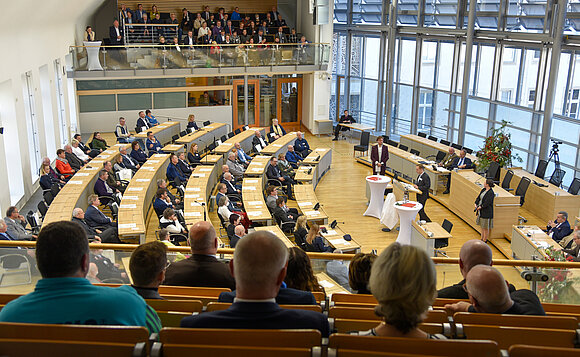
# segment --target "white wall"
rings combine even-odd
[[[208,120],[214,122],[225,123],[231,126],[232,122],[232,106],[206,106],[204,107],[176,108],[170,109],[156,109],[152,110],[152,114],[160,121],[167,121],[166,117],[170,117],[176,121],[178,120],[185,124],[189,115],[194,113],[196,122],[203,122]],[[79,125],[82,133],[91,133],[95,131],[114,131],[120,117],[125,117],[129,130],[134,131],[138,117],[138,111],[132,110],[130,111],[106,112],[80,113],[79,118],[80,123]],[[182,124],[182,130],[186,127]]]

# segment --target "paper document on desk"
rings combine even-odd
[[[314,211],[315,210],[311,211],[305,211],[304,214],[308,216],[308,215],[315,216],[320,215],[320,212],[318,211]]]
[[[214,169],[212,168],[200,168],[199,171],[206,172],[210,172]]]
[[[246,187],[243,187],[243,190],[256,191],[256,187],[254,186],[250,186]]]
[[[322,234],[325,236],[330,236],[337,235],[337,232],[334,230],[327,230],[327,232]]]
[[[245,178],[244,183],[258,183],[258,179],[246,179]]]
[[[80,177],[84,177],[89,176],[89,173],[79,172],[75,174],[75,176]]]
[[[120,208],[125,209],[136,209],[136,204],[122,204],[121,203]]]
[[[546,233],[540,229],[531,229],[527,231],[528,233],[533,234],[541,234]]]
[[[121,199],[126,200],[137,200],[139,199],[138,196],[130,196],[126,195]]]
[[[127,223],[125,224],[118,224],[118,228],[121,229],[129,229],[136,228],[136,223]]]
[[[128,190],[127,191],[131,192],[134,191],[143,191],[143,187],[130,187],[126,189]]]
[[[325,288],[331,288],[335,286],[336,285],[326,280],[320,280],[322,281],[318,281],[319,285],[320,285]]]
[[[258,216],[262,215],[262,211],[250,211],[246,213],[248,214],[246,215],[251,216]]]
[[[329,240],[330,243],[335,246],[338,245],[346,245],[350,244],[350,243],[346,241],[342,238],[338,238],[340,239],[333,239]]]
[[[149,159],[148,161],[147,159],[147,163],[159,163],[159,160],[153,160]]]
[[[186,194],[184,197],[184,198],[189,199],[194,199],[200,197],[200,194]]]
[[[550,247],[550,244],[547,242],[543,241],[537,242],[538,241],[533,241],[534,244],[539,248],[546,249]]]
[[[152,180],[150,179],[136,179],[136,182],[149,182]]]
[[[250,205],[256,206],[261,205],[262,205],[264,204],[260,201],[248,201],[250,202],[246,202]]]
[[[312,203],[308,201],[303,201],[305,202],[297,202],[297,203],[300,207],[309,206],[313,206],[313,204]]]
[[[189,192],[193,191],[200,192],[201,190],[201,188],[197,187],[188,187],[187,186],[186,191],[191,191]]]
[[[68,184],[75,184],[79,185],[83,184],[83,181],[73,180],[71,180],[66,183]]]
[[[201,212],[184,212],[184,216],[187,217],[201,217]]]
[[[206,174],[202,173],[193,173],[193,175],[192,173],[193,177],[197,178],[201,178],[206,176]]]

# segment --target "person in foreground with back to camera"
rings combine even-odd
[[[427,339],[447,339],[442,335],[438,334],[432,335],[421,330],[418,326],[422,321],[436,297],[436,272],[434,264],[425,252],[414,246],[393,243],[382,252],[372,265],[371,275],[369,284],[371,292],[378,302],[374,312],[384,320],[376,327],[367,331],[359,331],[351,334],[370,336],[399,337]]]
[[[320,331],[323,337],[328,337],[329,329],[327,318],[319,312],[301,310],[283,309],[276,303],[276,298],[282,290],[290,289],[280,289],[286,275],[288,260],[288,250],[280,239],[270,232],[264,231],[257,231],[246,236],[237,244],[234,254],[234,258],[230,262],[231,273],[235,276],[237,289],[233,303],[227,310],[211,312],[184,318],[181,322],[181,327],[202,328],[267,329],[316,329]]]
[[[377,257],[375,253],[357,253],[352,259],[349,265],[348,272],[348,282],[351,289],[358,294],[371,294],[368,284],[369,284],[372,266]]]
[[[132,286],[139,295],[144,299],[164,299],[159,295],[158,288],[165,279],[165,273],[168,266],[167,253],[167,247],[164,243],[157,241],[152,241],[138,246],[131,255],[129,264],[131,277],[133,282]]]
[[[289,253],[287,272],[284,281],[287,287],[303,291],[318,292],[325,292],[324,288],[319,283],[313,271],[311,261],[307,254],[299,247],[288,247]]]
[[[501,314],[524,315],[546,315],[539,298],[532,291],[525,289],[516,290],[510,293],[508,285],[501,273],[493,267],[484,265],[477,265],[467,273],[466,280],[464,287],[469,297],[470,302],[461,301],[453,304],[449,304],[445,305],[445,309],[452,314],[456,312],[471,312]]]
[[[36,257],[37,265],[42,277],[37,283],[34,291],[8,303],[0,312],[0,322],[11,322],[53,324],[116,325],[148,327],[150,333],[158,333],[161,328],[159,317],[130,286],[122,286],[118,288],[112,288],[93,285],[85,278],[89,270],[90,261],[88,239],[82,227],[74,222],[58,221],[44,226],[40,232],[36,247]]]
[[[494,208],[493,204],[495,195],[493,190],[494,184],[493,179],[485,179],[484,188],[480,192],[475,201],[476,223],[481,226],[481,239],[485,244],[488,241],[491,231],[493,228],[493,212]]]

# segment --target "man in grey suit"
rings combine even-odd
[[[236,154],[232,152],[229,152],[227,161],[226,163],[229,168],[230,173],[237,179],[235,180],[242,180],[245,171],[244,166],[236,162]]]
[[[4,219],[7,226],[7,232],[13,239],[18,240],[36,240],[37,236],[27,232],[25,228],[27,224],[26,219],[20,214],[18,209],[14,206],[10,206],[7,211],[5,219]]]

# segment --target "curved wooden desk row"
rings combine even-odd
[[[316,148],[304,159],[299,167],[296,171],[295,181],[302,183],[312,183],[316,189],[316,187],[320,179],[330,168],[332,161],[332,152],[330,148]]]
[[[118,222],[118,235],[124,239],[138,237],[141,243],[145,243],[145,239],[147,224],[147,219],[148,213],[157,190],[156,180],[166,177],[166,170],[169,163],[169,154],[154,154],[141,167],[133,177],[126,189],[119,207]]]
[[[244,203],[245,210],[250,220],[257,222],[263,222],[268,226],[272,225],[272,216],[266,204],[263,192],[264,184],[265,180],[261,176],[257,178],[244,178],[242,188],[242,199]]]
[[[204,127],[203,127],[198,130],[184,136],[176,140],[176,144],[180,144],[181,146],[186,145],[186,150],[189,151],[191,147],[191,145],[195,143],[198,144],[198,151],[200,152],[206,148],[214,139],[217,140],[222,136],[227,134],[227,124],[221,123],[213,123],[209,125]]]
[[[265,136],[265,128],[255,127],[257,128],[250,128],[242,132],[227,140],[218,146],[215,150],[215,154],[227,156],[228,153],[233,149],[236,142],[239,142],[243,150],[247,153],[251,152],[253,148],[252,144],[252,140],[255,134],[255,131],[260,131],[264,140],[268,140]]]
[[[269,163],[271,156],[261,155],[256,155],[252,160],[248,166],[244,174],[245,177],[262,177],[265,175],[266,169]]]
[[[200,165],[196,167],[189,179],[185,188],[184,203],[184,215],[185,221],[188,226],[192,225],[200,221],[208,220],[209,215],[208,214],[207,206],[217,175],[218,166],[214,164],[215,165]]]
[[[89,195],[94,193],[93,191],[94,185],[98,177],[98,173],[103,167],[103,163],[106,161],[114,162],[119,154],[119,148],[124,147],[129,148],[130,144],[115,144],[92,160],[74,175],[64,187],[60,191],[51,204],[43,221],[43,224],[64,220],[67,221],[71,220],[74,208],[79,207],[85,210],[88,206],[87,200]]]
[[[134,136],[136,138],[143,141],[147,139],[147,132],[151,131],[157,139],[163,145],[171,141],[174,135],[179,135],[180,131],[180,122],[176,121],[169,121],[161,123],[147,130],[142,131]]]
[[[428,138],[424,138],[417,135],[409,134],[401,136],[400,143],[409,147],[409,149],[414,149],[419,151],[421,156],[425,157],[430,156],[436,156],[439,151],[447,153],[451,146],[445,145],[441,143],[430,140]],[[476,160],[477,162],[477,157],[472,154],[465,154],[474,164]]]
[[[296,139],[296,132],[288,132],[287,134],[277,139],[261,150],[260,153],[262,155],[268,155],[277,157],[281,153],[287,153],[287,145],[293,145]]]

